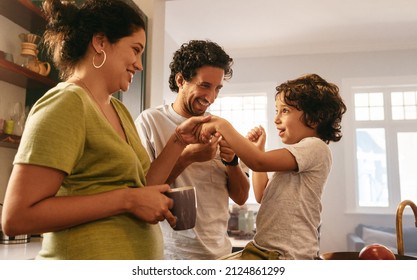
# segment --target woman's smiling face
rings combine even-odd
[[[138,71],[143,71],[142,57],[146,43],[146,37],[144,29],[139,29],[129,36],[121,38],[119,41],[112,45],[111,52],[107,56],[110,63],[108,65],[109,81],[116,81],[119,83],[113,87],[117,90],[127,91],[133,79],[134,74]]]

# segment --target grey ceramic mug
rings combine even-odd
[[[177,221],[174,230],[184,230],[193,228],[195,226],[196,218],[196,199],[195,188],[191,186],[184,187],[174,188],[169,191],[165,193],[169,198],[173,199],[174,203],[173,207],[170,210],[173,215],[177,217]]]

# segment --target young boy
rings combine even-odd
[[[340,97],[338,87],[326,81],[316,74],[310,74],[282,84],[277,87],[275,100],[276,110],[276,116],[274,121],[280,137],[286,147],[265,152],[265,143],[266,137],[264,129],[260,127],[252,129],[248,134],[247,139],[239,134],[230,123],[221,118],[213,116],[211,121],[202,125],[200,137],[208,138],[215,134],[221,134],[244,163],[254,171],[252,177],[255,196],[257,201],[261,203],[256,221],[257,231],[252,242],[248,243],[243,251],[224,257],[224,259],[316,259],[319,254],[319,229],[321,221],[321,195],[332,165],[332,159],[331,152],[327,144],[331,141],[338,142],[341,138],[341,119],[347,108]],[[269,179],[266,172],[275,172],[273,176]]]

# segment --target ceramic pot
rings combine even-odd
[[[24,42],[22,43],[21,44],[21,55],[24,56],[37,56],[38,52],[37,47],[37,45],[33,43]]]
[[[40,67],[39,62],[36,57],[34,57],[30,56],[32,57],[27,57],[27,61],[25,62],[23,66],[28,69],[34,72],[39,73],[40,71]]]
[[[51,67],[49,63],[47,62],[38,61],[39,69],[39,74],[45,76],[46,76],[50,73]]]

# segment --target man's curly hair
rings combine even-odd
[[[216,43],[206,40],[192,40],[187,43],[185,43],[174,53],[172,62],[170,64],[171,73],[169,79],[169,86],[172,91],[177,92],[179,89],[175,80],[176,73],[181,73],[183,77],[186,81],[190,81],[196,74],[196,70],[204,66],[210,66],[220,68],[224,70],[224,79],[227,80],[231,78],[233,74],[232,66],[233,64],[233,59]]]
[[[299,110],[303,111],[303,122],[309,127],[317,126],[317,132],[319,136],[324,142],[328,143],[332,141],[336,142],[340,140],[342,136],[341,127],[342,115],[346,112],[347,108],[342,99],[339,93],[339,88],[334,84],[328,82],[316,74],[309,74],[293,80],[288,81],[276,87],[276,94],[275,98],[281,97],[284,102],[288,105],[294,107]]]

